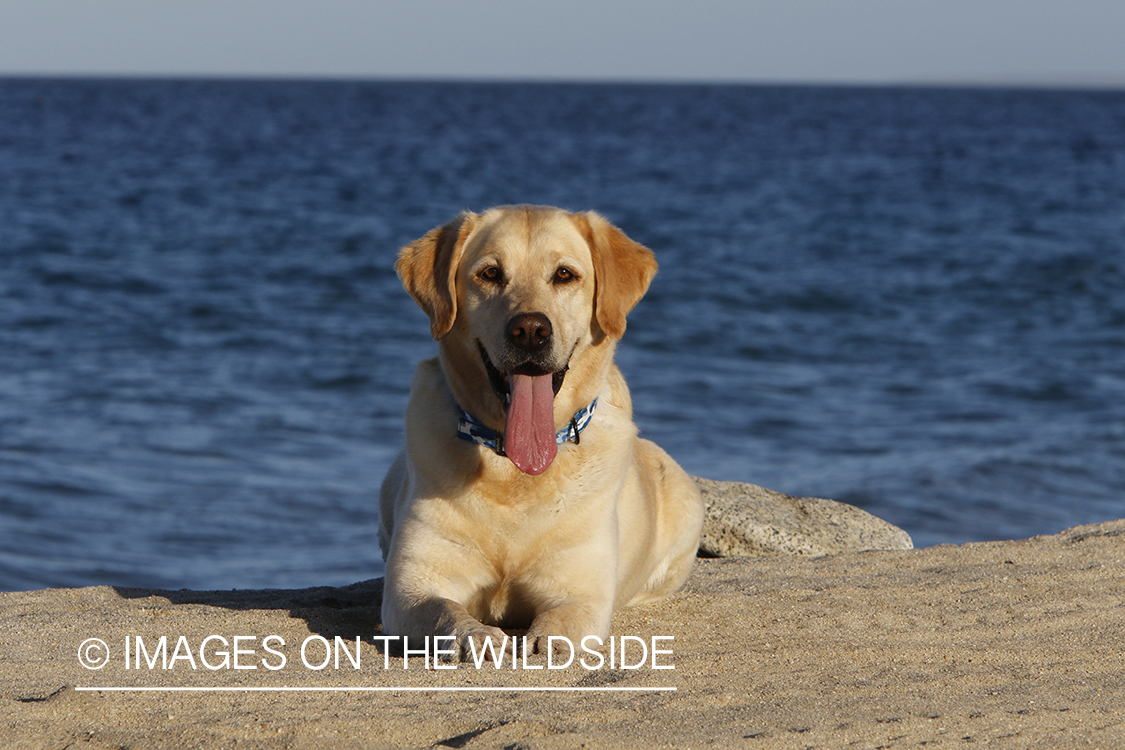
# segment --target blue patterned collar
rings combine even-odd
[[[460,415],[457,432],[459,438],[490,448],[501,456],[506,455],[503,450],[503,434],[486,426],[460,407]],[[579,444],[579,435],[590,423],[599,400],[595,398],[588,406],[578,411],[566,426],[556,433],[556,444],[561,445],[569,441]]]

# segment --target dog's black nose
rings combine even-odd
[[[543,313],[525,313],[513,317],[508,324],[508,336],[510,341],[519,348],[529,352],[538,351],[546,345],[552,334],[552,328],[550,320]]]

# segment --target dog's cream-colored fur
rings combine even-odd
[[[577,646],[585,636],[607,637],[614,608],[663,598],[682,584],[695,558],[704,512],[692,479],[656,444],[637,437],[629,391],[613,360],[614,347],[625,331],[627,314],[642,297],[657,269],[653,254],[594,212],[570,213],[548,207],[513,206],[463,214],[402,249],[396,267],[405,286],[429,317],[440,355],[418,365],[406,414],[406,447],[393,464],[382,486],[380,542],[386,562],[383,625],[385,634],[403,636],[454,636],[458,655],[468,659],[471,639],[503,638],[502,628],[528,628],[528,644],[542,652],[548,636],[566,636]],[[554,462],[538,477],[523,473],[505,456],[457,437],[459,406],[500,433],[505,429],[505,408],[491,387],[480,349],[497,365],[513,359],[505,334],[510,319],[525,312],[546,315],[554,332],[544,356],[551,371],[568,369],[553,405],[556,430],[566,426],[576,411],[599,399],[594,417],[577,442],[560,445]]]

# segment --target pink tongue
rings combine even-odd
[[[541,474],[551,465],[557,453],[557,448],[553,412],[553,376],[549,374],[538,376],[510,374],[511,401],[508,412],[504,437],[504,452],[522,472],[533,475]]]

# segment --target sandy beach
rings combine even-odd
[[[379,579],[345,587],[282,591],[170,592],[99,587],[0,594],[0,735],[6,748],[340,747],[565,748],[705,747],[772,748],[881,748],[982,745],[1026,748],[1125,747],[1125,520],[1025,540],[826,556],[700,560],[687,585],[670,600],[621,612],[614,618],[614,669],[608,647],[562,669],[551,669],[539,658],[438,670],[416,654],[407,663],[378,639]],[[624,669],[617,646],[626,647]]]

